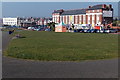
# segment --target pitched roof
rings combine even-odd
[[[78,9],[74,10],[68,10],[64,11],[61,15],[71,15],[82,14],[86,14],[86,9]]]
[[[105,4],[98,4],[100,5],[96,5],[89,7],[91,8],[82,9],[70,10],[66,10],[60,9],[62,10],[56,10],[52,13],[60,13],[62,15],[73,15],[82,14],[86,14],[86,10],[91,10],[102,9],[106,9],[108,8],[103,8],[104,5],[107,5]]]
[[[61,13],[65,10],[62,9],[60,10],[54,10],[53,14],[54,13]]]
[[[99,4],[101,5],[90,6],[92,7],[87,10],[90,10],[99,9],[103,9],[103,5],[105,4]]]
[[[20,23],[34,23],[36,22],[27,21],[23,21]]]

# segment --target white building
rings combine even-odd
[[[17,18],[3,18],[3,25],[12,25],[10,26],[16,25],[17,27]]]

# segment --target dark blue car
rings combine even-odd
[[[91,33],[91,29],[89,29],[88,28],[87,33]]]
[[[98,30],[96,29],[91,29],[91,33],[97,33]]]
[[[77,32],[84,32],[84,30],[82,29],[78,29]]]

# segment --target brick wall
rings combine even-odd
[[[96,25],[96,14],[94,18],[94,22]]]
[[[92,15],[90,15],[90,24],[92,24]]]
[[[81,24],[83,24],[83,15],[81,15]]]
[[[100,22],[102,23],[102,15],[99,15]]]
[[[88,24],[88,15],[86,15],[86,24]]]

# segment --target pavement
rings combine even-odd
[[[118,59],[104,60],[91,61],[75,62],[48,62],[36,61],[24,60],[12,58],[7,57],[3,57],[3,73],[2,77],[5,78],[118,78]]]
[[[42,61],[26,60],[14,58],[8,57],[3,56],[2,59],[2,77],[5,78],[118,78],[118,59],[101,60],[88,61],[76,62],[70,62],[50,61],[46,62],[48,61]],[[3,33],[3,48],[6,48],[8,43],[9,43],[9,35],[7,33]],[[4,36],[5,35],[7,36]]]
[[[2,32],[2,48],[4,51],[7,47],[11,39],[9,36],[9,33],[7,32]]]
[[[2,33],[0,29],[0,80],[2,77]]]

